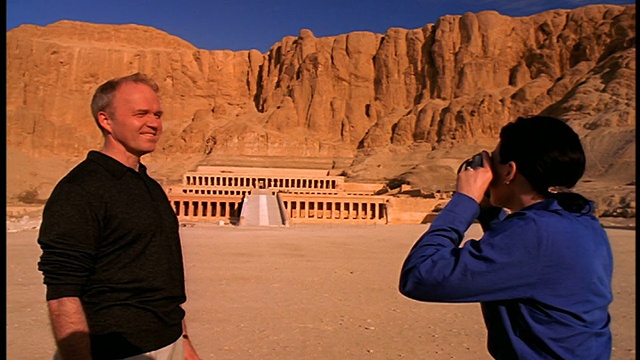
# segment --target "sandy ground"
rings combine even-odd
[[[405,298],[397,292],[398,274],[404,257],[411,246],[428,225],[347,226],[308,225],[285,228],[252,228],[206,225],[182,228],[188,300],[185,305],[191,338],[202,359],[490,359],[485,347],[486,335],[478,304],[452,304],[422,303]],[[45,289],[36,266],[40,252],[36,243],[37,229],[7,232],[7,359],[50,359],[54,348],[44,300]],[[614,347],[612,359],[635,359],[635,230],[608,229],[615,256],[614,301],[611,308]],[[472,237],[479,236],[479,227],[473,226],[466,235]]]

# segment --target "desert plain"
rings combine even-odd
[[[577,190],[594,200],[611,239],[615,264],[612,305],[613,359],[635,359],[635,221],[636,27],[635,4],[621,6],[602,4],[570,10],[557,9],[529,17],[511,18],[493,11],[448,16],[417,29],[394,28],[381,35],[363,31],[319,38],[306,28],[275,43],[269,52],[202,50],[170,34],[147,26],[91,24],[65,20],[46,26],[25,25],[7,32],[7,268],[6,359],[50,359],[55,347],[48,320],[44,286],[38,270],[37,222],[30,214],[39,212],[58,180],[103,140],[88,112],[89,96],[99,84],[110,78],[141,71],[161,82],[166,132],[158,150],[145,161],[155,178],[166,185],[179,183],[184,173],[202,165],[318,165],[347,175],[350,180],[405,184],[427,191],[452,189],[457,165],[471,154],[495,148],[500,127],[519,116],[546,114],[565,120],[578,131],[588,155],[587,171]],[[202,359],[487,359],[486,334],[478,304],[421,303],[403,297],[397,290],[400,267],[411,246],[430,225],[300,225],[254,228],[197,224],[182,231],[188,301],[184,304],[191,339]],[[480,229],[472,227],[467,236],[478,237]]]
[[[293,225],[289,227],[244,227],[197,224],[181,228],[188,300],[184,305],[190,337],[202,359],[491,359],[486,349],[486,332],[477,303],[464,304],[422,303],[403,297],[397,289],[400,268],[408,250],[429,225]],[[37,242],[37,228],[7,232],[7,326],[6,359],[50,359],[55,347],[51,333],[44,297],[46,292],[36,265],[40,252]],[[610,308],[613,337],[612,359],[636,359],[635,229],[606,228],[614,253],[613,302]],[[476,224],[466,234],[466,238],[478,238],[482,232]]]

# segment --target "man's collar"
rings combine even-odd
[[[101,166],[109,173],[115,178],[119,179],[123,177],[128,171],[135,171],[135,170],[123,164],[119,161],[105,154],[94,150],[90,150],[87,156],[87,159],[97,162]],[[146,166],[140,163],[138,172],[143,175],[146,174]]]

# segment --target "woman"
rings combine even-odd
[[[519,119],[502,127],[499,143],[491,155],[482,151],[482,167],[468,167],[458,174],[456,193],[411,250],[402,267],[399,289],[403,295],[416,300],[428,302],[480,302],[487,330],[489,352],[495,359],[610,359],[612,343],[608,307],[612,300],[611,283],[613,262],[609,239],[593,213],[593,203],[578,194],[567,191],[584,175],[585,155],[578,136],[567,124],[555,118],[538,116]],[[468,241],[461,245],[465,232],[476,218],[485,232],[481,239]]]

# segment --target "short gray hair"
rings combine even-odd
[[[159,87],[155,81],[143,73],[138,72],[130,75],[109,80],[98,87],[93,95],[91,103],[91,109],[92,115],[98,126],[102,131],[98,121],[98,113],[107,110],[111,105],[115,91],[124,83],[131,82],[144,84],[148,86],[157,94],[159,93]]]

